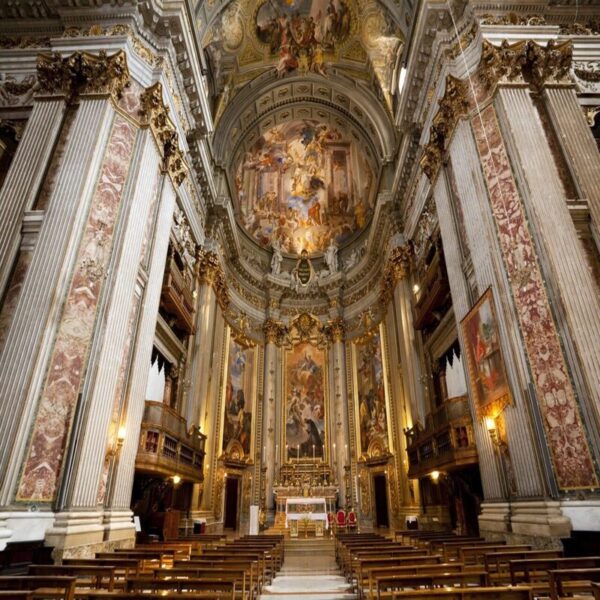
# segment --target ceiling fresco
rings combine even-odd
[[[324,77],[336,76],[331,67],[345,72],[372,89],[391,112],[394,69],[403,47],[403,35],[400,28],[385,8],[375,0],[234,0],[212,18],[202,40],[211,70],[213,83],[214,116],[217,122],[225,108],[242,86],[264,72],[271,70],[280,78],[291,72],[307,73],[312,72]]]
[[[356,141],[332,126],[313,120],[295,120],[272,128],[265,132],[240,161],[235,172],[238,218],[245,229],[262,247],[277,246],[285,252],[298,254],[304,249],[311,254],[322,253],[332,242],[337,245],[345,244],[367,225],[372,215],[375,180],[374,171]]]

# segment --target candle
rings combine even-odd
[[[267,445],[263,446],[263,459],[266,460],[266,446]]]
[[[313,443],[312,447],[313,451],[313,461],[315,461],[315,446]]]
[[[299,460],[300,445],[298,443],[297,448],[297,459]]]

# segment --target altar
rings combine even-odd
[[[286,499],[285,510],[285,527],[290,529],[290,534],[292,538],[298,536],[300,523],[305,524],[305,534],[308,529],[308,525],[315,524],[315,536],[323,536],[323,529],[328,529],[329,526],[327,518],[327,503],[325,498],[292,497]]]

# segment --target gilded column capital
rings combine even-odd
[[[386,263],[383,274],[381,285],[380,298],[379,298],[381,306],[387,306],[392,297],[397,283],[407,277],[410,271],[413,250],[410,243],[406,243],[395,247],[390,254]]]
[[[130,78],[125,51],[121,50],[109,56],[105,51],[100,51],[97,55],[86,52],[76,52],[64,58],[58,53],[38,55],[37,64],[38,94],[66,96],[69,100],[78,95],[108,95],[116,101],[122,94],[124,88],[129,84]]]
[[[329,338],[334,342],[343,342],[345,338],[346,332],[346,325],[344,319],[341,317],[337,317],[329,322],[326,327],[326,330]]]
[[[266,343],[272,343],[277,345],[281,345],[285,336],[286,330],[285,326],[281,323],[271,318],[267,318],[263,324],[263,331],[265,338]]]
[[[420,166],[428,178],[432,180],[438,172],[447,144],[460,118],[467,114],[468,109],[467,88],[466,82],[449,75],[446,79],[445,93],[438,102],[439,109],[434,118],[431,126],[429,142],[425,147],[423,156],[420,162]]]
[[[197,263],[196,261],[197,275],[200,283],[211,286],[214,291],[220,306],[224,310],[229,306],[230,302],[227,283],[218,256],[213,252],[200,248],[197,253]]]
[[[557,44],[555,39],[550,39],[544,47],[532,41],[528,42],[527,49],[527,61],[526,65],[527,73],[527,78],[537,90],[548,84],[565,83],[572,83],[570,72],[572,64],[573,54],[573,47],[571,39]]]
[[[176,128],[169,115],[169,107],[163,103],[162,83],[158,82],[145,90],[141,96],[141,102],[140,115],[150,128],[163,157],[163,170],[168,173],[176,186],[180,186],[187,174],[188,170],[183,154],[180,148]]]

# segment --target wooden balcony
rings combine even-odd
[[[405,431],[409,461],[409,478],[417,478],[425,476],[435,470],[440,471],[450,471],[461,467],[478,463],[478,457],[475,442],[472,421],[466,396],[447,400],[444,404],[428,415],[424,429],[418,425]]]
[[[193,292],[184,277],[173,255],[168,258],[165,272],[161,296],[161,304],[164,310],[174,317],[176,326],[188,335],[194,333],[194,303]]]
[[[161,402],[151,401],[146,401],[137,456],[135,465],[137,471],[167,477],[178,475],[185,480],[200,483],[203,479],[203,462],[205,453],[204,449],[206,437],[195,427],[188,431],[187,424],[184,418],[175,411]]]

